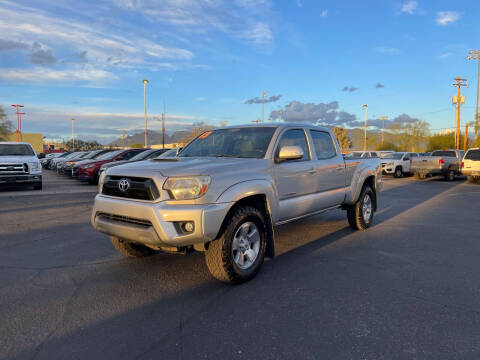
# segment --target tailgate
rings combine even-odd
[[[441,168],[441,166],[439,162],[440,157],[421,157],[421,158],[414,160],[412,164],[412,169],[424,170]]]

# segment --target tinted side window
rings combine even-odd
[[[130,152],[125,152],[123,155],[123,160],[128,160],[140,152],[138,151],[128,151]]]
[[[334,144],[332,139],[330,135],[326,132],[310,130],[310,131],[313,142],[313,146],[315,150],[318,159],[327,159],[336,156],[336,152]]]
[[[471,150],[467,151],[466,156],[465,154],[465,159],[469,160],[480,161],[480,150]]]
[[[378,157],[378,154],[375,152],[373,152],[371,153],[372,157]]]
[[[299,146],[302,150],[304,154],[302,160],[308,160],[310,159],[308,147],[304,131],[300,129],[293,129],[285,132],[282,136],[279,142],[277,149],[276,156],[278,156],[280,149],[284,146]]]
[[[455,151],[434,151],[431,155],[431,156],[448,157],[456,157],[456,155]]]

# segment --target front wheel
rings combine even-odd
[[[353,229],[358,230],[366,230],[371,224],[373,220],[375,195],[371,188],[369,186],[365,186],[362,191],[359,198],[355,204],[347,207],[347,216],[349,224]]]
[[[258,209],[248,206],[236,208],[226,220],[225,226],[220,238],[211,242],[205,254],[206,265],[213,277],[221,281],[234,284],[242,283],[249,280],[254,277],[261,267],[264,261],[267,235],[266,234],[266,226],[264,218],[262,214]]]
[[[395,170],[394,176],[395,178],[399,178],[403,176],[403,171],[401,167],[397,167]]]

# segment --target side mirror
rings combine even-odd
[[[303,150],[298,146],[283,146],[280,150],[278,157],[279,161],[295,160],[302,159],[304,155]]]

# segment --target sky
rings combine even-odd
[[[16,126],[16,116],[10,104],[22,104],[26,113],[22,125],[23,132],[41,132],[49,139],[67,138],[71,136],[71,118],[75,118],[75,132],[80,138],[108,142],[119,137],[123,128],[129,135],[143,130],[143,79],[147,79],[147,106],[149,129],[161,130],[160,114],[165,110],[167,132],[182,130],[199,123],[217,126],[222,122],[232,125],[249,123],[262,117],[261,92],[265,91],[264,119],[308,122],[322,125],[351,127],[363,126],[363,104],[368,104],[368,118],[372,129],[381,124],[377,117],[388,116],[388,122],[421,119],[429,122],[432,130],[455,127],[455,116],[451,98],[456,92],[452,79],[459,75],[467,79],[468,87],[461,89],[467,100],[462,109],[462,125],[474,120],[477,72],[476,62],[466,59],[469,50],[480,49],[479,0],[467,0],[456,2],[440,0],[366,0],[362,1],[286,0],[120,0],[73,1],[67,0],[18,1],[0,0],[0,103]]]

